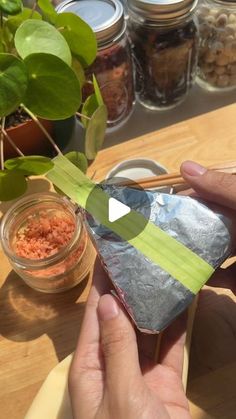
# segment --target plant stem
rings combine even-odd
[[[31,15],[30,13],[29,19],[31,19],[36,9],[37,5],[37,1],[35,1],[31,10]]]
[[[5,123],[5,117],[3,117],[1,121],[1,125],[0,142],[0,158],[1,166],[1,170],[4,170],[4,135],[2,131],[4,129]]]
[[[4,136],[11,145],[19,155],[23,157],[24,155],[21,151],[15,144],[8,134],[5,129],[1,127],[1,132],[2,132]]]
[[[23,104],[20,104],[21,107],[32,119],[39,127],[45,135],[54,148],[57,153],[57,154],[61,155],[63,154],[55,142],[45,128],[36,116]]]
[[[3,25],[3,13],[4,12],[0,11],[0,26],[2,29]]]
[[[76,112],[76,115],[82,118],[84,118],[88,120],[91,120],[91,118],[85,115],[78,112]]]

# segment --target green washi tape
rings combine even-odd
[[[136,211],[131,210],[130,213],[112,223],[108,219],[108,205],[110,196],[83,174],[79,169],[63,156],[57,156],[54,160],[54,167],[48,172],[47,177],[56,186],[75,202],[85,209],[99,222],[117,234],[124,240],[126,240],[149,259],[171,275],[174,278],[180,282],[193,293],[197,294],[198,292],[214,272],[214,268],[188,248],[154,224],[148,220],[143,231],[139,233],[136,237],[130,239],[130,231],[136,231],[136,226],[144,222],[144,216]]]

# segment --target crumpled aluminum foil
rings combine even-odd
[[[122,240],[114,233],[88,216],[88,227],[104,267],[114,285],[117,294],[137,326],[139,330],[149,333],[158,333],[168,326],[193,300],[194,294],[177,280],[161,268],[152,262],[140,252],[127,242]],[[143,193],[148,194],[151,209],[150,220],[170,235],[189,248],[215,268],[219,267],[232,251],[231,222],[223,215],[212,211],[207,205],[192,198],[178,195],[172,195],[151,191],[144,191],[107,185],[103,188],[111,196],[145,215],[150,211],[147,206],[143,206]]]

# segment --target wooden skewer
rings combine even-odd
[[[186,182],[182,177],[180,173],[176,172],[176,173],[165,174],[163,175],[151,177],[144,178],[136,180],[134,181],[136,182],[129,181],[122,183],[122,185],[127,186],[131,186],[135,188],[141,187],[146,189],[171,185],[169,186],[185,184]],[[235,161],[233,162],[219,165],[215,166],[210,166],[208,169],[225,172],[226,173],[236,174],[236,163]]]
[[[186,333],[186,338],[184,348],[183,370],[182,373],[182,381],[185,393],[186,393],[187,388],[188,374],[189,367],[190,353],[192,336],[194,320],[195,319],[195,315],[198,303],[198,294],[194,299],[191,305],[189,306],[188,311],[188,315]]]

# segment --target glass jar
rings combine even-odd
[[[58,13],[65,12],[72,12],[79,16],[90,25],[96,35],[98,46],[97,58],[87,71],[87,79],[92,78],[92,74],[95,74],[99,84],[103,98],[108,110],[108,119],[107,124],[108,128],[117,128],[124,124],[131,114],[135,98],[134,94],[133,69],[130,47],[126,33],[126,23],[123,6],[119,0],[79,0],[69,1],[65,0],[57,9]],[[83,90],[84,99],[93,92],[91,84],[87,83]]]
[[[198,41],[198,29],[193,14],[196,4],[196,0],[184,0],[180,2],[179,0],[130,0],[128,4],[129,8],[129,30],[136,66],[136,89],[139,102],[151,110],[162,110],[172,108],[184,100],[195,79],[197,63]]]
[[[75,206],[67,199],[53,193],[46,193],[42,194],[38,193],[26,197],[20,200],[10,208],[3,218],[1,225],[1,237],[2,247],[13,268],[23,279],[29,286],[39,291],[50,293],[55,293],[67,290],[73,287],[82,281],[88,273],[95,258],[95,251],[84,226],[82,214],[75,211]]]
[[[200,5],[198,11],[200,35],[200,44],[198,70],[198,85],[211,91],[226,91],[236,89],[236,6],[235,1],[214,0],[203,0]]]

